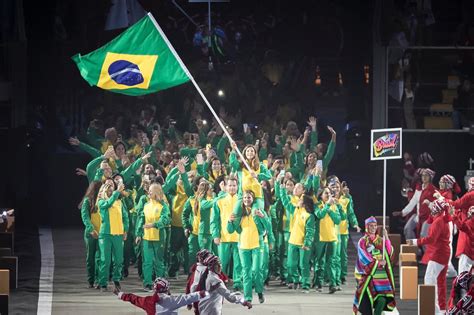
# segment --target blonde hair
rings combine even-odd
[[[151,199],[158,201],[163,201],[164,199],[164,193],[162,187],[159,183],[154,183],[150,185],[148,190],[148,194]]]

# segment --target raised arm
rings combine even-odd
[[[99,205],[99,209],[104,210],[108,210],[118,198],[120,195],[121,194],[117,191],[114,191],[111,196],[107,199],[100,199],[98,205]]]

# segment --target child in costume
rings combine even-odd
[[[123,301],[129,302],[145,311],[147,315],[154,315],[158,314],[163,315],[177,315],[180,307],[194,303],[209,297],[209,293],[203,290],[201,291],[188,294],[178,295],[171,295],[169,288],[169,282],[163,278],[158,278],[154,280],[153,288],[154,294],[151,296],[141,297],[134,294],[121,292],[118,288],[114,288],[114,293]]]
[[[230,292],[225,285],[221,277],[222,271],[220,261],[218,256],[210,255],[205,259],[204,263],[207,267],[207,271],[202,276],[200,280],[200,287],[204,288],[210,294],[209,298],[200,301],[198,306],[200,314],[213,315],[221,315],[224,298],[231,303],[240,304],[250,309],[252,306],[251,302],[245,300],[243,296],[240,292]]]
[[[449,309],[447,313],[449,315],[457,315],[474,314],[474,275],[473,277],[474,268],[469,271],[465,271],[461,273],[455,278],[453,282],[451,294],[449,302]]]

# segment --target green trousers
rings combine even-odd
[[[228,275],[232,274],[233,284],[233,288],[242,288],[242,267],[239,254],[238,246],[238,242],[222,242],[218,247],[218,255],[221,261],[222,267],[223,272]],[[231,271],[231,266],[233,267]]]
[[[127,233],[127,239],[124,243],[124,269],[128,269],[131,263],[135,262],[136,260],[135,243],[135,235],[136,213],[134,212],[129,212],[129,229]]]
[[[290,233],[285,231],[279,233],[278,238],[279,257],[280,269],[279,273],[280,277],[282,280],[286,280],[288,276],[287,264],[288,242]]]
[[[317,242],[316,247],[316,266],[314,284],[317,286],[321,286],[324,278],[326,267],[326,259],[329,262],[328,269],[329,280],[330,286],[336,286],[336,272],[337,268],[336,263],[336,252],[337,242]]]
[[[164,250],[166,239],[162,241],[161,235],[165,236],[163,235],[166,233],[160,231],[160,241],[153,241],[143,240],[143,285],[145,286],[153,284],[153,272],[156,277],[165,277],[166,271],[164,261]]]
[[[212,236],[209,234],[199,234],[198,236],[198,240],[199,250],[203,249],[207,249],[210,251],[212,251],[212,247],[213,243]]]
[[[273,246],[269,253],[270,260],[269,263],[269,276],[267,279],[267,280],[272,276],[276,277],[279,276],[279,272],[278,268],[279,264],[279,259],[277,250],[277,246]]]
[[[101,256],[100,269],[99,276],[100,274],[99,285],[102,287],[106,287],[108,282],[110,271],[110,267],[112,256],[113,258],[113,264],[112,281],[120,281],[122,277],[123,261],[123,235],[99,234],[99,244]]]
[[[338,235],[338,240],[336,244],[336,246],[334,258],[333,262],[335,266],[335,280],[336,286],[340,286],[341,284],[341,259],[340,255],[341,249],[341,238],[339,234]],[[331,261],[329,257],[326,257],[326,275],[327,279],[331,279],[330,269],[331,271],[329,264],[331,264]]]
[[[288,248],[288,274],[287,283],[301,283],[302,289],[310,289],[310,265],[311,249],[305,250],[298,246],[289,243]],[[297,272],[299,268],[301,275]]]
[[[142,242],[139,243],[139,244],[135,246],[135,250],[136,262],[137,270],[139,278],[143,279],[143,268],[142,270],[143,262],[143,249]]]
[[[265,243],[264,241],[263,245],[262,260],[261,258],[262,264],[261,268],[262,272],[262,279],[264,283],[265,283],[269,276],[269,270],[270,254],[269,247],[268,243]]]
[[[163,239],[165,240],[164,245],[164,268],[165,272],[164,277],[168,277],[168,271],[169,269],[171,256],[170,255],[170,245],[171,231],[171,227],[169,226],[161,230],[164,231],[164,237]],[[161,240],[161,236],[160,234],[160,238]]]
[[[196,261],[196,255],[199,250],[199,247],[198,236],[191,233],[189,237],[188,238],[188,255],[190,263],[191,264],[195,263]]]
[[[194,263],[196,260],[196,255],[199,250],[204,248],[210,250],[212,249],[212,238],[210,234],[199,234],[197,237],[196,235],[191,233],[188,239],[188,252],[189,260]]]
[[[259,248],[253,249],[239,249],[239,254],[242,265],[243,285],[244,293],[244,297],[246,301],[252,301],[252,286],[254,286],[256,293],[263,293],[263,282],[261,266],[261,259],[263,251],[263,244],[261,244]]]
[[[337,240],[335,252],[334,261],[331,261],[331,258],[327,255],[325,259],[326,264],[325,269],[325,274],[324,278],[325,282],[330,282],[331,274],[331,267],[330,269],[331,264],[335,264],[336,270],[336,276],[335,280],[336,282],[336,286],[340,286],[341,284],[341,259],[340,255],[341,249],[341,236],[338,232],[337,236]]]
[[[180,265],[182,265],[186,273],[189,271],[188,247],[188,243],[186,238],[184,234],[184,228],[180,227],[171,226],[170,249],[170,259],[169,276],[174,277],[179,269]]]
[[[99,245],[98,239],[94,239],[90,234],[84,234],[84,238],[86,250],[86,259],[87,279],[89,284],[99,283],[100,254]]]
[[[339,249],[337,257],[339,263],[338,264],[339,268],[337,269],[336,276],[337,284],[340,285],[343,278],[345,279],[347,276],[347,270],[348,256],[347,251],[349,235],[340,235],[340,240],[338,243],[338,249]]]

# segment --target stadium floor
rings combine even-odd
[[[42,310],[50,308],[52,314],[143,314],[142,310],[119,300],[110,292],[102,293],[94,289],[88,289],[85,277],[85,251],[83,239],[83,230],[79,228],[54,228],[52,232],[54,247],[54,278],[52,288],[42,289],[43,293],[50,294],[50,300],[42,298],[39,307],[38,302],[39,280],[41,260],[38,232],[31,232],[17,231],[16,253],[19,257],[20,267],[19,286],[17,290],[12,291],[10,302],[10,314],[39,314],[38,309]],[[283,286],[279,286],[277,281],[271,281],[265,293],[266,299],[265,304],[259,304],[255,294],[253,309],[248,310],[239,305],[235,305],[225,302],[224,307],[224,314],[274,314],[308,314],[317,311],[318,314],[352,314],[352,304],[355,285],[355,279],[349,275],[348,283],[342,287],[342,291],[331,295],[327,293],[328,288],[323,288],[325,292],[319,294],[313,290],[308,294],[303,293],[299,290],[290,290]],[[123,291],[144,295],[141,282],[138,278],[136,268],[130,267],[130,276],[121,282]],[[417,314],[416,301],[407,302],[397,300],[399,314]],[[184,291],[186,275],[181,275],[176,279],[171,280],[172,293],[180,293]],[[355,259],[355,249],[353,242],[349,242],[349,266],[353,266]],[[179,314],[194,314],[186,309],[181,309]],[[352,234],[350,238],[357,239],[357,234]],[[421,282],[423,273],[419,272]],[[398,268],[393,268],[397,274]],[[395,280],[398,284],[398,274]]]

